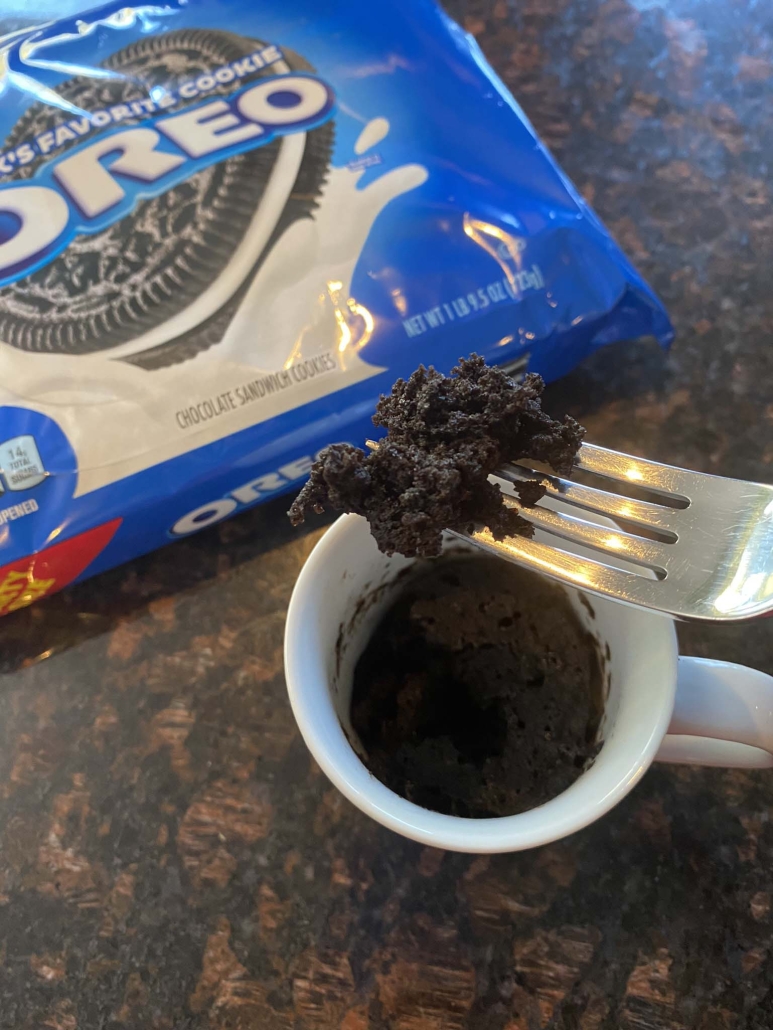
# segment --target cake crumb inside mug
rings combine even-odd
[[[340,517],[318,542],[298,578],[289,606],[285,640],[285,667],[290,701],[304,739],[320,767],[350,801],[381,824],[421,843],[449,850],[478,853],[510,852],[542,845],[576,832],[606,813],[634,787],[654,760],[732,767],[773,768],[773,677],[745,667],[711,660],[679,656],[674,622],[668,617],[562,588],[582,624],[598,641],[608,682],[599,732],[601,746],[595,759],[566,790],[539,806],[517,814],[491,818],[473,818],[439,813],[398,796],[374,776],[360,756],[350,714],[354,670],[371,634],[414,570],[416,559],[381,554],[364,518],[352,514]],[[448,541],[455,555],[464,545]]]

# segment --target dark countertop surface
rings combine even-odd
[[[341,798],[309,760],[285,698],[281,653],[285,610],[293,581],[319,532],[298,536],[284,523],[283,499],[0,621],[0,1026],[33,1030],[232,1028],[263,1030],[529,1030],[549,1026],[572,1030],[766,1030],[773,1026],[773,773],[656,767],[613,813],[574,838],[532,852],[486,859],[446,854],[409,843],[372,823]],[[761,480],[773,480],[773,209],[769,200],[773,149],[773,5],[750,0],[450,0],[449,9],[472,31],[564,166],[671,308],[679,337],[669,359],[647,343],[611,349],[551,390],[549,405],[581,416],[593,440],[696,469]],[[719,629],[684,628],[683,649],[773,669],[773,634],[765,623]]]

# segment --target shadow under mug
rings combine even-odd
[[[378,620],[395,598],[415,561],[397,555],[388,557],[379,551],[364,519],[354,514],[340,517],[318,542],[297,580],[288,611],[285,640],[285,670],[291,704],[304,739],[320,767],[344,795],[369,816],[393,830],[426,845],[457,851],[487,853],[516,851],[545,844],[575,832],[602,816],[629,792],[654,760],[747,768],[773,767],[773,677],[745,667],[716,661],[679,656],[674,622],[668,617],[596,597],[582,598],[576,589],[564,587],[575,612],[606,654],[608,689],[600,732],[603,744],[593,764],[563,793],[534,809],[509,817],[474,819],[450,816],[419,807],[391,791],[370,773],[350,741],[357,741],[348,719],[354,668]],[[455,553],[465,544],[448,540]]]

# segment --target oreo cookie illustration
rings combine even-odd
[[[85,355],[117,349],[115,357],[150,370],[185,361],[220,341],[254,275],[285,229],[298,219],[312,216],[329,170],[334,130],[331,120],[305,132],[283,136],[205,167],[155,197],[139,200],[129,214],[100,231],[76,236],[66,250],[45,266],[0,289],[0,341],[34,354]],[[56,87],[59,97],[86,112],[144,100],[208,73],[215,68],[247,57],[268,44],[223,31],[186,29],[142,39],[112,54],[100,66],[117,74],[112,78],[75,77]],[[207,92],[205,100],[215,100],[262,78],[288,72],[314,72],[302,57],[282,48],[282,59]],[[19,118],[5,143],[9,149],[62,123],[62,111],[37,102]],[[16,180],[30,179],[46,159],[41,156],[17,171]],[[130,117],[121,122],[121,129],[141,124],[143,117]],[[199,96],[170,110],[175,114],[203,99]],[[77,140],[58,149],[58,156],[77,145]]]

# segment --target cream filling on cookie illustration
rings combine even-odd
[[[364,362],[359,353],[374,329],[373,317],[350,292],[354,270],[375,220],[392,200],[426,182],[427,168],[415,163],[391,170],[359,190],[363,169],[332,167],[313,217],[295,221],[273,246],[247,291],[221,342],[182,364],[148,371],[121,360],[125,347],[79,356],[27,353],[0,342],[0,403],[23,402],[55,419],[71,441],[79,460],[78,494],[83,494],[378,374],[382,370]],[[239,287],[276,222],[282,190],[295,181],[290,165],[300,152],[291,148],[300,137],[287,137],[279,161],[287,154],[284,177],[267,207],[262,205],[243,244],[218,280],[195,302],[169,322],[193,327]],[[390,128],[381,117],[365,125],[354,147],[359,156],[382,142]],[[124,346],[132,353],[160,342],[166,324]]]

